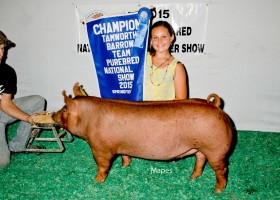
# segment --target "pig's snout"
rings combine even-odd
[[[52,120],[55,121],[56,121],[55,118],[54,114],[55,116],[55,112],[53,112],[51,116]]]
[[[57,112],[53,112],[51,116],[52,120],[57,123],[57,124],[61,126],[61,123],[58,117],[58,113]]]
[[[62,128],[66,128],[66,121],[62,113],[62,110],[60,110],[56,112],[53,112],[51,116],[53,120],[56,124]]]

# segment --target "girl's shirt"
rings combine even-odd
[[[175,69],[177,65],[178,61],[177,59],[172,60],[169,64],[169,65],[163,68],[158,68],[152,65],[152,57],[149,52],[147,54],[146,67],[144,77],[144,82],[143,99],[144,101],[163,100],[171,100],[175,99],[175,90],[174,79]]]

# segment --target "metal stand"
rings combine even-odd
[[[64,146],[62,142],[72,142],[73,138],[73,137],[70,133],[65,130],[63,130],[60,132],[57,131],[57,127],[58,128],[56,124],[35,124],[37,125],[32,125],[32,129],[31,136],[29,140],[26,148],[24,151],[28,152],[47,153],[59,153],[64,151],[65,150]],[[32,147],[32,143],[35,141],[50,142],[57,142],[58,146],[58,148],[41,149],[31,148],[28,147]],[[52,130],[51,133],[52,131],[54,137],[40,137],[44,134],[44,130]]]

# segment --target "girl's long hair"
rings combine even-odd
[[[149,34],[149,48],[148,50],[153,57],[155,54],[155,50],[151,44],[152,31],[154,28],[162,26],[163,27],[167,28],[170,35],[170,36],[174,35],[174,41],[173,39],[172,43],[169,48],[169,53],[171,53],[171,49],[172,49],[174,42],[175,44],[176,38],[175,33],[173,27],[166,21],[158,21],[156,22],[151,26]]]

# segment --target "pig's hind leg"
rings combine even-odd
[[[227,166],[227,162],[225,158],[225,156],[220,156],[220,159],[217,155],[219,154],[217,153],[215,153],[216,157],[215,158],[210,156],[208,157],[207,157],[202,153],[199,151],[195,153],[196,159],[196,161],[194,169],[191,176],[189,177],[192,179],[194,179],[202,175],[202,173],[208,159],[209,164],[214,171],[215,171],[216,177],[216,184],[215,193],[221,193],[224,188],[226,187],[227,181],[227,174],[228,170]]]
[[[220,193],[221,193],[224,188],[225,188],[227,184],[228,170],[228,163],[225,157],[221,157],[221,158],[213,160],[214,159],[208,158],[208,161],[211,167],[215,172],[216,176],[216,182],[215,193],[219,194]]]
[[[192,179],[194,179],[202,175],[203,170],[205,166],[207,160],[205,155],[203,154],[199,151],[195,153],[196,160],[194,168],[192,173],[190,177]]]

